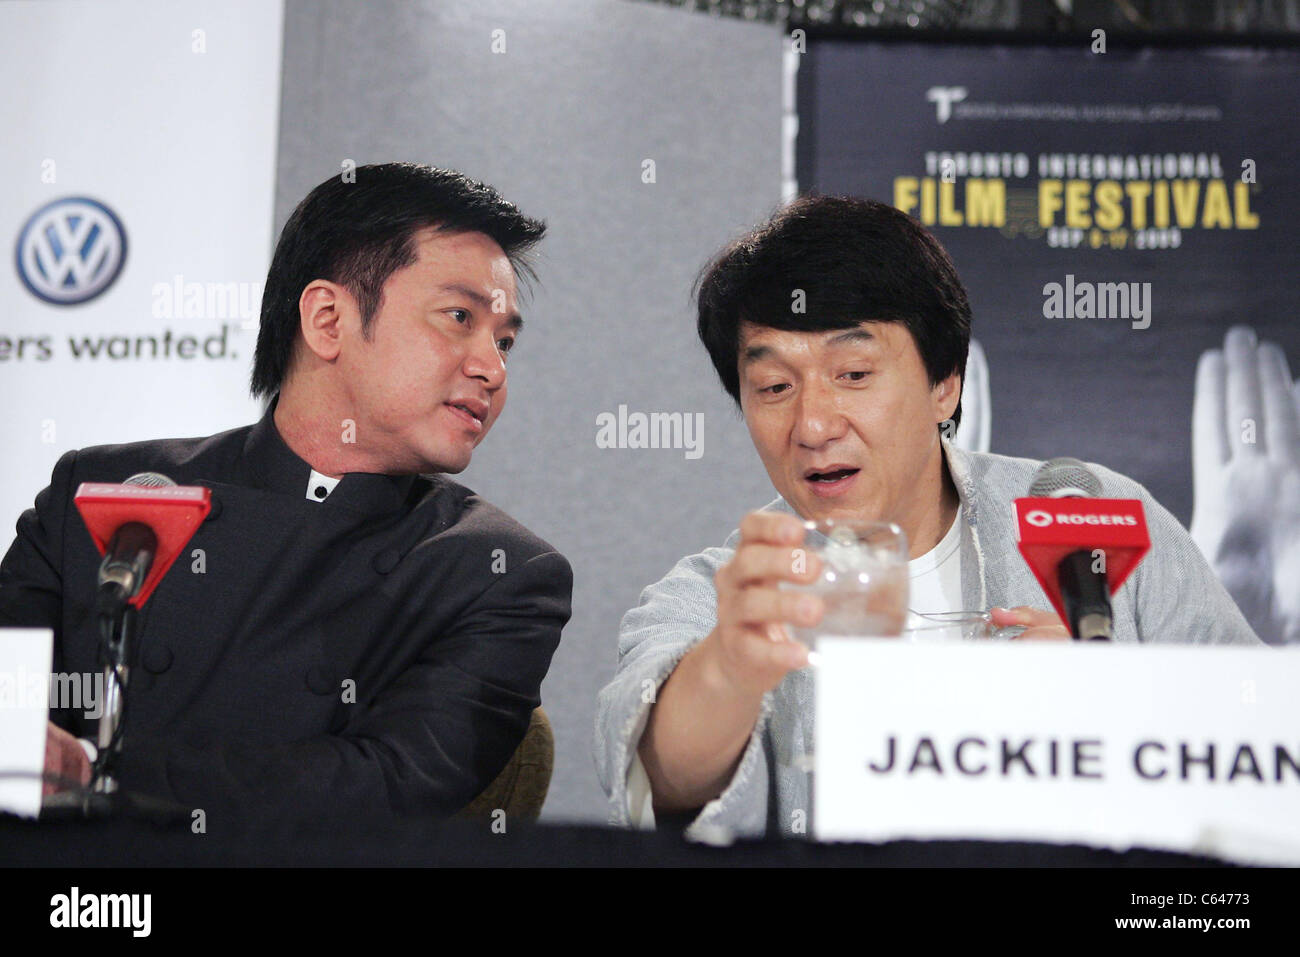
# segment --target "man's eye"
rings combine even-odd
[[[505,354],[509,353],[513,348],[515,340],[512,338],[504,338],[500,340],[499,339],[497,344],[502,353]]]
[[[872,374],[868,371],[851,371],[844,374],[850,381],[862,381]]]
[[[463,309],[450,310],[450,313],[455,320],[459,323],[464,323],[469,321],[471,317],[470,311]]]
[[[773,395],[781,394],[785,390],[789,388],[789,384],[785,383],[780,383],[762,388],[758,391]]]

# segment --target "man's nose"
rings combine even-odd
[[[847,421],[838,406],[832,390],[822,384],[812,383],[804,387],[797,399],[795,413],[794,440],[807,448],[817,448],[844,435],[847,428]]]
[[[489,333],[474,338],[469,347],[463,364],[464,372],[468,377],[481,379],[489,390],[499,389],[506,382],[506,372],[504,356],[498,347],[495,336]]]

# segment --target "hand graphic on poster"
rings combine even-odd
[[[1300,642],[1300,383],[1293,383],[1285,354],[1272,342],[1259,343],[1253,330],[1238,325],[1227,332],[1223,350],[1210,349],[1201,356],[1197,371],[1192,425],[1194,500],[1191,534],[1256,633],[1269,644]]]
[[[976,340],[971,338],[961,399],[962,416],[961,423],[952,439],[953,444],[966,451],[988,452],[990,447],[991,421],[991,405],[988,366],[984,351]]]

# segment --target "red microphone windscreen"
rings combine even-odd
[[[1058,566],[1067,555],[1080,550],[1094,552],[1101,572],[1105,571],[1111,595],[1117,590],[1149,550],[1150,540],[1142,504],[1139,500],[1066,497],[1062,498],[1023,498],[1014,500],[1019,550],[1064,622],[1066,615],[1059,585]]]
[[[81,483],[73,499],[101,555],[105,553],[116,531],[127,522],[139,522],[152,528],[158,540],[157,552],[144,583],[129,603],[137,608],[143,605],[209,513],[211,506],[211,492],[206,486],[143,487],[136,485],[100,483]]]

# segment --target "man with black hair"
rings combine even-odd
[[[746,517],[724,545],[683,559],[659,582],[646,588],[621,623],[618,672],[599,697],[594,754],[614,823],[644,825],[666,815],[688,821],[688,834],[708,838],[717,827],[734,834],[801,833],[810,808],[807,772],[813,743],[812,685],[806,647],[789,636],[786,625],[814,627],[825,609],[819,596],[779,588],[782,582],[809,584],[819,572],[816,556],[797,562],[806,520],[841,518],[896,522],[908,537],[911,612],[991,611],[996,626],[1024,626],[1020,639],[1060,639],[1069,635],[1016,548],[1011,501],[1026,494],[1039,462],[961,450],[948,440],[959,416],[972,319],[966,293],[944,248],[911,217],[881,202],[818,196],[797,201],[725,250],[707,267],[698,285],[698,331],[725,389],[740,407],[756,449],[780,498]],[[1092,466],[1107,497],[1142,499],[1154,548],[1113,599],[1115,640],[1260,643],[1181,526],[1140,485],[1101,466]]]
[[[501,771],[522,739],[570,608],[572,572],[562,554],[445,474],[461,472],[505,405],[507,359],[521,331],[515,276],[531,274],[525,256],[546,231],[487,186],[455,172],[410,164],[360,166],[354,180],[335,177],[317,186],[294,211],[280,236],[265,288],[251,389],[271,401],[260,423],[210,437],[91,448],[63,455],[0,566],[0,624],[53,628],[56,672],[98,672],[94,592],[99,557],[71,502],[80,482],[118,482],[146,470],[212,489],[213,510],[186,549],[205,555],[201,575],[183,558],[160,583],[139,617],[137,662],[127,691],[120,787],[204,811],[207,834],[251,824],[447,815],[468,804]],[[85,782],[94,724],[78,713],[55,712],[49,730],[46,770]]]

